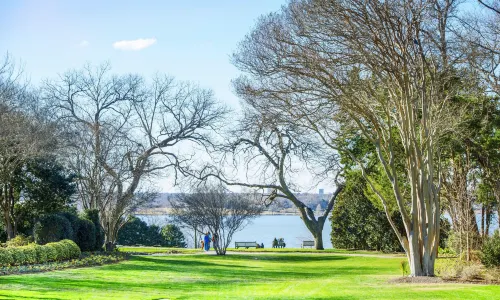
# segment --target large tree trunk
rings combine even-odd
[[[315,249],[318,250],[324,250],[323,242],[322,231],[323,233],[323,228],[322,228],[317,231],[315,237],[314,235],[315,241]]]
[[[10,186],[9,184],[4,184],[2,190],[2,197],[0,198],[2,202],[2,209],[3,215],[4,227],[7,235],[7,239],[10,240],[15,237],[14,225],[13,224],[11,216],[11,198],[12,196]]]

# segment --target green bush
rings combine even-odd
[[[64,239],[71,239],[73,236],[73,232],[72,227],[70,223],[65,217],[58,215],[53,214],[44,216],[36,223],[33,231],[36,244],[45,244],[53,242],[57,242]]]
[[[37,263],[37,255],[36,250],[34,247],[27,245],[29,246],[24,246],[18,247],[19,250],[23,252],[25,259],[24,264],[33,264]]]
[[[8,247],[16,247],[28,245],[28,244],[33,242],[32,238],[31,237],[27,237],[21,234],[20,234],[8,241],[6,243]]]
[[[60,212],[56,214],[67,219],[70,223],[72,230],[72,236],[68,238],[72,240],[76,242],[77,242],[77,237],[76,237],[80,224],[80,219],[77,214],[69,212]]]
[[[118,233],[117,243],[121,245],[134,245],[138,244],[146,246],[164,245],[164,240],[159,227],[154,225],[149,226],[147,223],[136,217],[130,217],[127,221],[121,228]]]
[[[488,238],[483,244],[482,251],[480,257],[482,264],[488,268],[491,268],[500,266],[500,232],[497,230],[492,237]]]
[[[13,259],[10,249],[2,248],[0,248],[0,266],[5,266],[12,265],[13,263]]]
[[[75,242],[71,240],[64,240],[60,242],[66,249],[68,251],[68,255],[67,259],[71,259],[80,257],[81,253],[81,250]]]
[[[70,256],[70,252],[67,246],[64,244],[60,242],[54,242],[56,243],[52,243],[46,244],[53,246],[56,250],[57,253],[56,260],[59,261],[68,259]]]
[[[46,253],[47,261],[57,261],[58,259],[58,249],[52,244],[42,245]]]
[[[169,224],[164,226],[161,230],[161,234],[164,240],[164,245],[168,247],[175,247],[182,248],[186,247],[185,237],[184,236],[182,232],[178,226],[171,224]]]
[[[29,245],[34,248],[36,253],[36,261],[39,263],[43,263],[49,261],[48,259],[47,252],[47,246],[43,246],[36,244]]]
[[[0,266],[23,265],[29,264],[44,263],[50,261],[60,261],[78,258],[80,257],[81,253],[80,249],[75,242],[68,240],[64,240],[59,242],[42,245],[33,244],[26,246],[16,247],[0,248]]]
[[[79,247],[81,251],[91,251],[95,250],[96,240],[95,224],[91,221],[86,219],[80,219],[79,221],[80,223],[75,235],[75,242]]]
[[[26,258],[23,250],[18,247],[12,247],[7,249],[9,250],[12,256],[13,262],[12,264],[15,265],[21,265],[26,264]]]
[[[103,244],[104,244],[105,236],[104,232],[100,224],[99,216],[99,212],[96,208],[91,210],[85,210],[83,216],[94,224],[95,228],[95,244],[93,248],[92,247],[92,251],[98,251],[102,250]]]

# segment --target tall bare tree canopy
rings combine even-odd
[[[161,173],[176,176],[178,171],[185,167],[192,155],[192,151],[178,151],[181,144],[188,148],[193,145],[208,146],[211,142],[212,133],[218,129],[227,110],[217,103],[211,91],[200,88],[194,84],[174,81],[171,77],[158,75],[149,82],[140,76],[132,75],[119,76],[111,74],[109,65],[105,64],[97,67],[87,66],[80,70],[70,71],[62,75],[57,80],[46,82],[44,95],[51,101],[59,119],[65,123],[71,155],[71,164],[79,176],[78,185],[83,207],[99,209],[102,224],[106,234],[106,245],[112,245],[116,240],[118,231],[123,224],[127,215],[153,199],[154,194],[142,184],[146,179]]]
[[[303,173],[308,165],[322,175],[315,179],[319,180],[332,175],[336,180],[342,171],[336,160],[329,156],[326,161],[321,159],[324,155],[322,147],[314,137],[310,137],[304,129],[289,123],[279,122],[247,104],[244,115],[236,129],[230,132],[226,143],[220,149],[221,156],[211,165],[204,168],[201,173],[201,179],[214,177],[226,185],[231,186],[238,186],[262,191],[264,203],[269,206],[276,198],[287,199],[298,209],[301,219],[314,238],[316,249],[323,250],[323,228],[326,220],[333,207],[337,196],[343,188],[343,184],[337,181],[335,191],[328,200],[326,208],[321,215],[316,216],[314,210],[302,202],[297,195],[301,187],[295,177],[300,169]],[[234,176],[227,171],[234,169],[246,174],[246,180]]]
[[[252,32],[248,34],[233,57],[234,64],[246,74],[235,82],[239,94],[254,101],[276,115],[280,113],[297,124],[301,124],[321,136],[325,144],[350,155],[348,145],[342,146],[338,123],[342,124],[344,131],[354,135],[364,135],[373,145],[386,175],[392,185],[393,195],[403,220],[405,231],[399,232],[391,219],[387,206],[388,200],[378,190],[365,172],[365,177],[382,202],[388,218],[408,256],[412,276],[432,276],[438,247],[440,211],[439,149],[442,136],[453,131],[460,116],[460,111],[451,111],[449,104],[458,93],[454,83],[460,76],[459,54],[454,47],[455,36],[451,34],[452,19],[460,1],[446,0],[412,1],[408,0],[379,1],[375,0],[358,1],[296,0],[287,5],[279,12],[262,17]],[[396,161],[404,161],[406,172],[396,172]],[[408,184],[411,192],[406,196],[402,191],[402,184]],[[394,150],[399,145],[403,146],[402,156],[397,156]],[[363,170],[363,160],[358,159],[359,167]]]
[[[13,238],[17,233],[17,227],[14,209],[15,205],[20,202],[20,195],[16,195],[13,181],[17,171],[23,167],[30,160],[42,157],[56,149],[56,133],[54,125],[49,121],[36,91],[30,90],[22,77],[22,70],[18,69],[11,57],[7,55],[0,64],[0,208],[8,239]]]

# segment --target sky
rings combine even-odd
[[[7,53],[23,66],[25,74],[35,86],[68,70],[82,67],[85,63],[99,64],[105,62],[110,62],[114,72],[120,74],[135,73],[148,77],[158,72],[168,74],[180,80],[190,80],[205,88],[212,88],[219,100],[235,110],[239,108],[239,101],[232,91],[230,82],[240,74],[230,61],[230,56],[237,48],[238,43],[250,32],[259,16],[278,10],[287,0],[268,0],[166,1],[109,1],[0,0],[0,57]],[[175,192],[172,178],[160,178],[156,183],[161,192]],[[301,182],[313,180],[309,175],[297,174]],[[306,190],[317,189],[308,184]]]
[[[238,75],[236,68],[231,65],[229,57],[243,38],[252,28],[260,15],[278,10],[287,1],[283,0],[207,1],[196,0],[186,1],[109,1],[1,0],[0,5],[0,55],[8,53],[23,64],[26,74],[31,78],[31,82],[37,86],[43,78],[52,78],[72,68],[82,67],[86,62],[97,64],[108,61],[116,73],[136,73],[146,76],[151,76],[157,72],[167,73],[179,79],[193,81],[206,88],[212,88],[219,99],[233,107],[238,106],[238,101],[231,91],[230,81]]]

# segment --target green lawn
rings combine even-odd
[[[157,247],[131,247],[127,246],[125,247],[119,247],[119,251],[121,252],[134,253],[146,253],[150,254],[159,253],[199,253],[203,252],[203,251],[199,249],[179,248]]]
[[[500,294],[500,286],[455,284],[425,285],[388,284],[386,280],[399,275],[398,264],[401,258],[390,258],[347,256],[336,254],[261,254],[243,253],[219,257],[211,255],[134,256],[128,261],[113,265],[26,275],[6,276],[0,277],[0,299],[475,299],[497,299]]]
[[[391,256],[389,255],[404,257],[404,253],[386,253],[374,251],[360,250],[335,249],[330,249],[318,250],[311,248],[247,248],[249,249],[243,248],[228,248],[227,251],[234,252],[255,252],[278,253],[321,253],[352,254],[357,254],[376,255],[380,254],[386,256]]]

